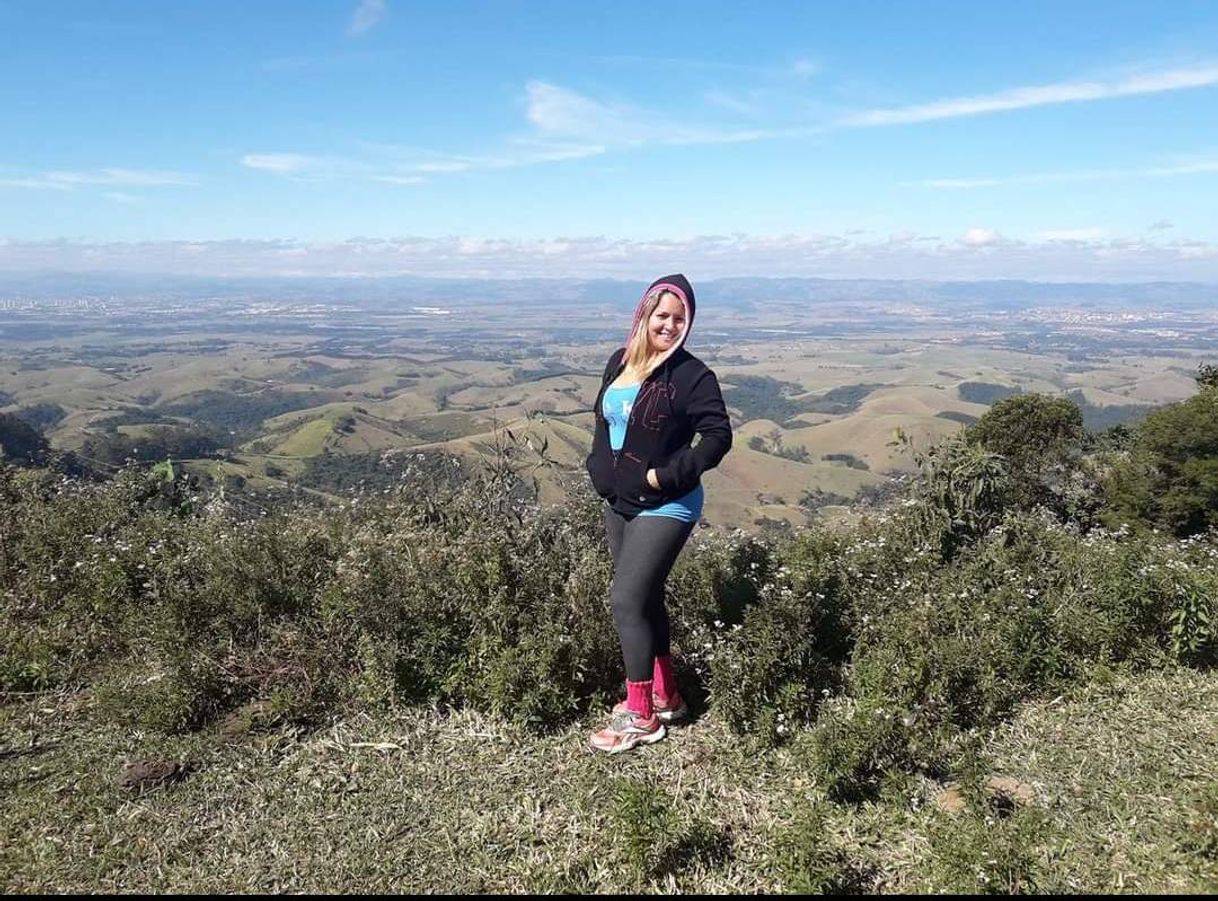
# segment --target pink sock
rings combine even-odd
[[[667,701],[677,696],[678,692],[673,659],[670,655],[656,657],[654,666],[653,677],[655,693],[662,701]]]
[[[634,713],[645,718],[650,718],[653,714],[652,694],[653,686],[653,681],[633,682],[627,680],[626,684],[627,692],[626,704],[628,709]]]

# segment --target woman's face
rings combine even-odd
[[[653,352],[663,352],[671,349],[686,329],[686,317],[684,305],[680,299],[671,293],[666,293],[649,318],[647,329],[650,347]]]

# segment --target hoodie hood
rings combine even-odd
[[[662,277],[654,281],[643,294],[636,308],[630,329],[626,338],[626,346],[640,324],[646,302],[651,295],[662,289],[670,291],[678,297],[684,305],[686,317],[686,325],[681,335],[671,348],[662,354],[657,362],[657,366],[664,362],[683,346],[692,328],[695,314],[695,296],[691,285],[684,275],[679,273]]]

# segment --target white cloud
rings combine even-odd
[[[606,152],[603,146],[530,138],[519,138],[509,142],[501,154],[476,156],[464,155],[441,155],[413,149],[371,144],[360,157],[327,157],[287,152],[245,154],[240,161],[245,167],[299,180],[368,180],[400,184],[417,184],[426,180],[426,176],[463,173],[471,171],[505,169],[594,156]]]
[[[195,177],[184,173],[160,170],[141,170],[121,168],[104,168],[95,170],[78,170],[72,171],[56,170],[13,177],[0,178],[0,187],[68,191],[84,186],[145,187],[188,186],[198,184]]]
[[[241,159],[241,164],[248,168],[284,174],[300,173],[317,168],[321,158],[292,153],[252,153],[244,155]]]
[[[992,229],[974,228],[957,240],[901,234],[868,240],[830,234],[744,235],[709,235],[667,240],[635,240],[598,236],[524,240],[469,236],[380,238],[321,243],[278,241],[164,242],[84,244],[61,241],[0,243],[0,270],[121,271],[232,276],[263,275],[386,275],[407,274],[455,277],[640,277],[648,271],[667,271],[675,261],[697,278],[756,275],[831,278],[1022,279],[1062,281],[1195,280],[1218,282],[1218,244],[1187,240],[1154,242],[1141,237],[1029,241],[1004,238]]]
[[[821,71],[820,65],[813,61],[806,59],[798,59],[790,67],[790,74],[796,78],[801,80],[805,80],[809,79]]]
[[[759,111],[759,107],[755,102],[718,90],[704,91],[703,98],[709,104],[739,115],[750,116],[756,115]]]
[[[996,231],[992,229],[976,227],[973,227],[966,230],[960,238],[960,244],[970,247],[984,247],[995,243],[1001,239]]]
[[[660,122],[648,121],[648,116],[640,110],[624,105],[614,105],[598,102],[566,88],[540,81],[531,81],[525,87],[526,117],[542,134],[589,139],[617,144],[641,143],[653,135]]]
[[[994,94],[953,98],[900,107],[865,111],[845,117],[837,124],[847,127],[881,126],[916,123],[1047,105],[1089,101],[1218,85],[1218,64],[1192,68],[1178,69],[1128,77],[1117,81],[1064,82],[1046,85],[1014,88]]]
[[[972,189],[1011,185],[1027,185],[1108,180],[1158,178],[1218,173],[1218,159],[1208,158],[1195,158],[1173,164],[1143,168],[1115,168],[1036,173],[1001,177],[974,177],[924,179],[913,184],[936,189]]]
[[[604,103],[563,87],[540,81],[533,81],[526,85],[526,112],[529,120],[545,137],[594,142],[605,147],[629,148],[655,144],[675,145],[724,144],[749,142],[786,136],[814,134],[821,129],[809,127],[770,129],[736,129],[685,122],[657,112],[626,104]]]
[[[418,163],[413,167],[416,172],[443,174],[468,171],[477,165],[475,160],[454,158],[446,160],[440,160]]]
[[[146,170],[116,169],[112,168],[93,171],[54,171],[47,173],[47,178],[53,181],[71,185],[86,185],[149,186],[186,185],[196,184],[193,177],[175,172]]]
[[[419,176],[378,175],[380,176],[373,176],[372,180],[385,183],[401,185],[411,185],[423,183],[427,180],[423,177]]]
[[[922,186],[941,189],[967,189],[996,186],[1003,184],[1003,180],[995,178],[942,178],[924,180],[918,183]]]
[[[502,158],[494,161],[485,161],[484,168],[500,168],[579,159],[601,155],[606,152],[606,146],[602,144],[574,143],[526,138],[518,138],[510,142],[512,152],[506,159]],[[475,168],[480,167],[477,160],[472,160]]]
[[[1052,229],[1039,232],[1034,236],[1038,240],[1047,242],[1060,241],[1095,242],[1108,236],[1107,230],[1101,227],[1085,227],[1083,228],[1061,229]]]
[[[836,128],[923,121],[1046,104],[1167,91],[1218,84],[1218,65],[1153,73],[1107,82],[1073,82],[1015,89],[991,95],[944,100],[916,106],[856,113],[829,125],[806,124],[745,128],[703,123],[625,102],[601,100],[557,84],[535,79],[525,84],[522,104],[529,132],[501,137],[496,146],[479,153],[426,152],[416,149],[384,155],[363,153],[349,158],[311,156],[295,153],[249,153],[241,159],[246,167],[303,178],[370,178],[380,180],[503,169],[591,157],[611,152],[658,145],[679,146],[727,144],[822,135]],[[931,178],[914,184],[939,189],[977,189],[1001,185],[1113,178],[1124,176],[1156,177],[1218,171],[1218,160],[1197,159],[1146,170],[1101,170],[994,177]],[[764,92],[728,93],[712,90],[703,93],[704,103],[758,119],[764,110],[754,101]],[[819,70],[810,60],[797,60],[782,69],[787,76],[809,77]]]
[[[383,19],[387,12],[386,0],[361,0],[352,17],[347,30],[347,35],[353,37],[366,33],[374,27]]]
[[[39,190],[59,190],[63,191],[70,190],[70,186],[66,184],[53,182],[41,176],[31,177],[0,178],[0,188],[9,188]]]
[[[1218,159],[1196,159],[1190,162],[1182,162],[1175,165],[1160,167],[1154,169],[1146,170],[1144,174],[1148,176],[1167,176],[1218,173]]]

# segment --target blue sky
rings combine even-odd
[[[0,0],[0,268],[140,267],[184,271],[612,275],[668,259],[711,274],[790,274],[891,277],[1218,278],[1218,2],[1122,2],[618,3],[361,0],[227,2]]]

